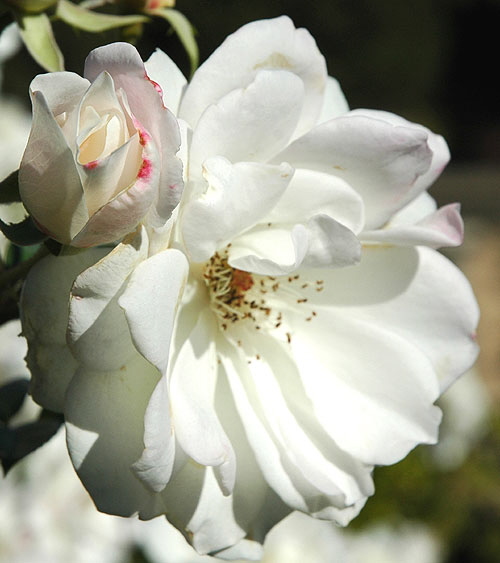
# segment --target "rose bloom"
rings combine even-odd
[[[33,268],[23,291],[23,325],[30,343],[29,362],[34,375],[32,389],[38,403],[65,413],[69,451],[76,469],[100,510],[147,519],[164,513],[201,553],[216,553],[219,557],[259,559],[266,531],[293,509],[347,525],[373,492],[372,467],[398,462],[417,444],[436,442],[441,413],[434,403],[440,393],[474,361],[477,351],[474,336],[478,313],[471,287],[457,268],[433,249],[461,244],[463,229],[457,204],[438,209],[426,191],[450,158],[445,141],[427,129],[392,114],[366,110],[350,111],[336,80],[327,77],[325,62],[310,34],[285,17],[250,24],[231,35],[197,71],[189,85],[167,56],[157,51],[148,62],[148,74],[164,87],[164,103],[178,114],[183,140],[185,192],[167,234],[145,225],[107,255],[96,249],[71,257],[45,259]],[[72,363],[53,369],[61,353],[70,354]]]
[[[148,213],[150,223],[158,227],[163,225],[178,202],[182,187],[181,164],[175,155],[180,143],[178,127],[174,116],[163,106],[158,85],[149,79],[142,61],[134,47],[123,42],[93,50],[86,60],[84,78],[69,72],[57,72],[37,76],[32,82],[33,124],[19,172],[19,184],[22,201],[41,230],[63,244],[84,247],[115,241],[130,233]]]

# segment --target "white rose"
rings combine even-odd
[[[292,508],[344,524],[355,516],[373,491],[372,468],[400,461],[416,444],[436,442],[441,415],[434,403],[443,389],[475,361],[477,306],[467,279],[433,248],[461,243],[462,224],[456,204],[438,210],[426,191],[448,160],[446,141],[425,128],[388,113],[349,110],[337,83],[327,77],[324,60],[310,34],[285,17],[249,24],[236,32],[199,68],[188,86],[168,57],[158,52],[147,64],[154,79],[171,85],[165,101],[180,117],[185,132],[186,186],[171,240],[162,242],[145,228],[89,268],[78,255],[62,261],[51,256],[32,270],[24,291],[24,327],[32,329],[31,353],[54,358],[67,342],[76,361],[74,372],[39,369],[35,379],[40,403],[65,412],[69,452],[80,477],[100,510],[121,515],[139,514],[144,520],[164,512],[201,553],[216,553],[225,558],[258,558],[266,531]],[[69,320],[59,319],[57,340],[46,329],[46,302],[57,304],[66,315],[70,289]],[[53,280],[65,281],[67,289],[53,287]]]
[[[86,60],[84,78],[68,71],[39,75],[32,81],[33,125],[19,173],[19,182],[22,201],[41,230],[63,244],[86,247],[117,240],[132,230],[147,215],[153,227],[163,225],[178,202],[182,187],[181,163],[175,155],[180,143],[178,126],[174,117],[163,105],[158,85],[149,79],[142,61],[135,48],[125,43],[118,43],[93,50]]]

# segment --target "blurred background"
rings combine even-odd
[[[265,561],[346,562],[490,563],[500,560],[500,117],[498,87],[492,83],[498,72],[500,11],[500,0],[421,0],[409,3],[392,0],[367,1],[318,0],[310,2],[295,0],[178,0],[175,7],[187,16],[196,29],[201,61],[207,58],[229,33],[251,20],[288,14],[297,26],[309,29],[327,60],[329,73],[338,79],[352,108],[364,107],[392,111],[442,134],[449,144],[453,160],[430,192],[440,204],[461,201],[467,236],[463,247],[444,252],[462,268],[473,286],[483,314],[477,335],[482,350],[475,368],[442,398],[445,415],[440,446],[419,448],[397,466],[375,470],[376,494],[346,532],[320,526],[305,544],[286,551],[292,539],[286,529],[272,537]],[[169,529],[149,534],[144,527],[125,532],[124,521],[100,515],[108,524],[88,524],[88,541],[99,546],[95,552],[78,551],[79,534],[68,530],[69,515],[59,509],[51,514],[57,504],[43,499],[56,538],[47,539],[48,528],[33,526],[33,511],[25,507],[38,501],[39,494],[30,493],[30,499],[21,501],[22,490],[32,491],[30,472],[48,471],[43,481],[37,479],[37,488],[48,489],[51,471],[31,468],[52,463],[54,446],[51,442],[20,464],[0,484],[0,561],[61,561],[117,563],[177,563],[209,560],[195,557]],[[3,63],[2,100],[0,107],[0,147],[4,156],[10,140],[8,117],[20,108],[29,111],[28,86],[33,76],[42,71],[23,48]],[[53,29],[66,58],[66,68],[82,74],[84,58],[93,47],[119,39],[118,32],[91,34],[73,30],[56,22]],[[167,23],[158,19],[147,26],[137,46],[144,59],[157,47],[167,52],[188,76],[190,63],[176,36],[170,32]],[[65,490],[53,489],[62,502],[86,503],[77,481]],[[172,548],[151,547],[160,538]],[[325,551],[308,551],[315,544],[328,546]],[[16,505],[16,526],[7,526]],[[21,559],[23,546],[32,550],[28,559]],[[0,362],[3,378],[13,371]],[[48,553],[47,559],[33,558],[33,553]],[[0,344],[14,336],[0,333]]]

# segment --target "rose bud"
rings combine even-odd
[[[146,219],[153,228],[164,225],[179,200],[182,189],[182,165],[175,155],[180,145],[180,136],[177,121],[163,104],[159,85],[149,79],[144,64],[135,48],[125,43],[116,43],[93,50],[86,59],[84,78],[70,72],[49,73],[35,77],[30,88],[33,106],[33,120],[31,132],[19,171],[19,184],[22,201],[41,231],[64,245],[86,247],[115,241],[132,231],[140,221]]]

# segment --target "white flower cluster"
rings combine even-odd
[[[80,477],[100,511],[148,519],[164,513],[198,550],[225,558],[259,559],[266,532],[293,509],[346,525],[373,492],[372,468],[401,460],[416,444],[436,442],[441,413],[434,403],[442,391],[475,362],[477,307],[470,286],[460,271],[434,249],[461,244],[463,228],[457,203],[438,209],[427,191],[450,158],[444,138],[388,112],[349,109],[337,82],[327,75],[325,61],[310,34],[283,17],[249,24],[228,37],[187,83],[173,62],[159,50],[144,65],[133,47],[120,43],[94,50],[87,59],[84,79],[68,72],[38,76],[32,84],[34,123],[19,175],[24,203],[41,229],[64,244],[95,247],[70,256],[48,257],[32,268],[22,294],[22,329],[29,342],[28,362],[32,375],[31,391],[38,404],[65,415],[69,454]],[[99,244],[122,239],[112,250]]]

